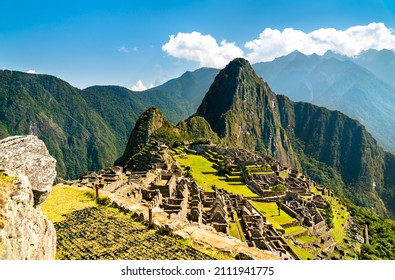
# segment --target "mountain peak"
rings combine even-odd
[[[240,58],[236,58],[229,62],[228,66],[235,66],[237,65],[241,67],[246,66],[250,66],[250,63],[246,59],[239,57]]]
[[[216,131],[222,138],[226,130],[225,114],[232,108],[235,103],[246,98],[246,96],[252,94],[247,90],[243,90],[244,87],[255,88],[265,87],[263,81],[255,73],[248,61],[242,58],[236,58],[229,63],[226,67],[219,72],[200,105],[197,110],[197,115],[202,116],[209,122],[214,131]]]
[[[255,72],[252,67],[248,60],[247,60],[243,58],[235,58],[234,60],[230,61],[226,67],[221,71],[223,71],[228,74],[237,76],[241,74],[241,73],[245,71],[251,73],[252,73],[256,76]]]
[[[294,166],[294,163],[287,154],[288,150],[292,154],[289,144],[284,137],[282,142],[276,140],[271,136],[276,135],[283,135],[283,131],[277,128],[281,127],[280,118],[276,111],[277,97],[262,79],[258,77],[250,64],[246,59],[238,58],[232,61],[218,74],[198,109],[196,115],[204,117],[219,137],[223,138],[225,143],[232,146],[254,150],[263,151],[272,154],[276,153],[282,164],[289,166]]]
[[[163,114],[156,106],[152,106],[141,114],[135,125],[129,138],[128,143],[125,150],[123,155],[117,162],[117,164],[125,165],[132,155],[133,155],[140,151],[148,142],[152,133],[159,129],[163,127],[173,127]]]

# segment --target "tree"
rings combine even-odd
[[[284,193],[287,189],[288,188],[284,185],[282,184],[278,184],[272,187],[272,191],[276,193]]]
[[[226,157],[226,159],[219,161],[218,162],[218,173],[219,175],[223,175],[228,174],[231,168],[232,162],[228,159]]]
[[[188,177],[193,178],[192,173],[192,168],[190,166],[186,166],[184,170],[184,176]]]

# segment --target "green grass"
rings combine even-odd
[[[282,178],[288,178],[288,174],[286,173],[281,173],[280,176]]]
[[[190,166],[192,170],[192,175],[197,184],[204,188],[207,191],[212,191],[211,186],[215,184],[218,188],[222,188],[232,193],[247,196],[252,196],[257,197],[258,195],[251,191],[244,183],[238,182],[226,182],[226,178],[216,175],[217,170],[212,167],[212,162],[211,162],[202,156],[196,155],[188,155],[188,158],[181,158],[175,155],[175,158],[181,166]]]
[[[236,211],[233,211],[233,214],[235,218],[235,222],[238,233],[239,239],[243,242],[247,241],[246,240],[246,239],[244,235],[243,230],[241,225]]]
[[[255,172],[251,171],[252,174],[259,175],[267,175],[274,174],[274,172],[272,171],[267,172],[263,171]]]
[[[66,219],[63,215],[71,213],[72,211],[79,210],[89,207],[93,207],[97,205],[94,198],[95,196],[94,191],[82,190],[75,188],[77,187],[61,186],[53,186],[51,193],[41,206],[41,210],[47,217],[47,218],[53,222],[60,222]]]
[[[240,239],[240,237],[239,232],[237,227],[236,222],[230,222],[229,227],[229,232],[230,236],[232,236],[238,239]]]
[[[314,257],[315,257],[313,253],[306,249],[300,248],[294,245],[292,242],[288,241],[287,242],[288,244],[298,256],[300,259],[305,260],[310,259],[314,259]]]
[[[44,213],[54,224],[57,234],[57,248],[56,259],[85,260],[135,260],[142,259],[146,260],[195,259],[202,260],[216,258],[232,258],[210,248],[204,248],[200,244],[198,250],[188,242],[182,242],[178,239],[173,237],[159,234],[154,230],[148,229],[146,224],[137,221],[128,213],[124,213],[113,207],[96,204],[94,196],[91,191],[81,190],[75,187],[61,186],[55,186],[53,190],[41,208]],[[200,247],[204,249],[201,252]]]
[[[306,243],[311,243],[316,241],[317,239],[317,238],[311,235],[306,235],[304,236],[298,237],[295,239],[299,242]]]
[[[334,215],[333,220],[333,228],[332,235],[335,240],[338,244],[343,244],[343,241],[347,236],[345,232],[345,226],[350,215],[349,213],[343,205],[333,197],[325,197],[325,199],[327,199],[331,205],[333,214]]]
[[[344,244],[343,240],[347,238],[347,236],[345,232],[345,226],[350,215],[346,208],[340,201],[337,197],[331,197],[326,195],[325,194],[324,199],[328,201],[332,209],[333,217],[333,225],[332,236],[336,242],[340,245]],[[319,192],[315,186],[312,190],[314,193],[318,194],[322,195],[321,194],[320,190]]]
[[[293,226],[295,227],[286,228],[285,230],[285,234],[290,235],[288,236],[293,236],[298,234],[306,232],[308,230],[305,227],[301,226]]]
[[[260,202],[252,201],[253,200],[249,201],[262,213],[266,216],[268,222],[269,222],[276,228],[282,229],[281,225],[293,222],[297,221],[281,209],[280,211],[280,217],[278,214],[278,210],[277,206],[275,202]]]

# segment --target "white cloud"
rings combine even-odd
[[[148,89],[154,87],[154,85],[151,85],[147,87],[148,86],[145,86],[141,80],[138,80],[135,85],[133,85],[131,89],[134,91],[143,91]]]
[[[37,74],[36,70],[32,69],[30,70],[28,70],[27,73],[30,74]]]
[[[184,33],[179,32],[176,36],[171,35],[169,41],[162,46],[162,50],[171,56],[188,60],[198,62],[200,66],[222,68],[231,60],[237,57],[243,57],[244,55],[243,51],[233,43],[229,43],[224,40],[218,44],[215,38],[210,35],[202,35],[200,32]]]
[[[369,25],[361,26],[354,26],[344,30],[337,30],[333,28],[322,28],[308,33],[290,28],[287,28],[282,31],[276,29],[266,28],[259,36],[259,38],[245,43],[245,48],[250,50],[247,56],[251,63],[272,60],[277,57],[289,54],[293,51],[298,50],[305,54],[309,55],[315,53],[321,55],[330,50],[348,56],[354,56],[365,50],[372,49],[380,50],[385,48],[388,49],[395,49],[395,35],[392,30],[388,28],[382,23],[370,23]]]
[[[162,50],[171,56],[192,61],[198,62],[201,67],[205,66],[210,67],[222,68],[232,59],[238,57],[243,57],[253,63],[273,60],[278,57],[286,55],[296,50],[308,55],[315,53],[321,55],[330,50],[348,56],[356,56],[362,51],[370,49],[380,50],[385,48],[395,50],[395,35],[394,30],[388,28],[382,23],[372,23],[362,26],[354,26],[344,30],[339,30],[332,28],[323,28],[307,33],[291,28],[287,28],[281,31],[277,29],[266,28],[259,34],[259,38],[249,41],[244,44],[245,52],[234,43],[229,43],[224,40],[218,44],[215,38],[210,35],[203,35],[199,32],[185,33],[179,33],[176,35],[171,35],[169,41],[162,46]]]
[[[118,48],[118,52],[127,53],[129,53],[130,52],[128,48],[124,46],[122,46]]]

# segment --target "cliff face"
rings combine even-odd
[[[229,145],[264,152],[273,155],[282,165],[293,167],[298,167],[297,160],[287,136],[281,124],[279,114],[277,108],[277,97],[263,80],[257,76],[248,61],[238,58],[231,62],[218,74],[198,109],[196,115],[204,117],[208,122],[219,137],[223,138],[224,142]]]
[[[56,251],[56,233],[53,225],[43,214],[38,207],[45,199],[50,192],[56,175],[55,167],[56,163],[55,159],[50,156],[43,142],[34,136],[16,136],[0,140],[0,259],[32,260],[49,259],[53,259]]]
[[[117,164],[125,165],[130,158],[135,154],[141,150],[149,141],[152,134],[156,131],[163,127],[169,128],[169,129],[173,127],[160,111],[160,110],[155,107],[151,107],[144,112],[138,119],[134,128],[132,131],[128,141],[128,143],[122,157],[118,160]]]

